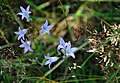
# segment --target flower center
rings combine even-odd
[[[24,12],[24,16],[28,19],[29,19],[29,15],[28,12]]]
[[[46,30],[47,30],[47,26],[45,25],[43,25],[43,29]]]
[[[24,35],[24,31],[21,30],[20,33],[22,35]]]

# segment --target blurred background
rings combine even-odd
[[[73,0],[13,0],[0,0],[0,82],[3,83],[55,83],[59,82],[66,83],[105,83],[103,82],[110,83],[119,83],[120,81],[120,1],[101,1],[93,0],[89,1]],[[58,67],[51,73],[48,76],[44,77],[45,73],[50,70],[47,66],[43,66],[45,61],[44,56],[48,53],[53,56],[61,57],[63,55],[56,51],[57,45],[58,47],[60,37],[63,37],[65,41],[71,41],[73,47],[85,46],[75,53],[76,58],[74,59],[70,57],[66,60]],[[31,48],[35,51],[32,53],[28,52],[25,54],[23,53],[23,49],[19,48],[20,43],[17,39],[17,37],[14,33],[16,30],[17,32],[19,27],[28,29],[28,33],[25,35],[26,39],[32,41],[32,45]],[[21,16],[18,16],[17,13],[21,12],[20,7],[21,5],[26,9],[29,4],[31,13],[30,15],[31,21],[26,23],[26,19],[21,20]],[[40,35],[41,27],[45,22],[47,18],[48,22],[49,20],[49,24],[54,24],[54,27],[50,30],[51,34],[50,36],[46,34],[44,35]],[[51,64],[52,67],[56,65],[60,60],[58,62]],[[86,45],[83,45],[90,40],[91,42]]]

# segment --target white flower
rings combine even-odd
[[[63,57],[64,58],[71,56],[74,58],[75,58],[74,52],[78,49],[75,47],[71,48],[71,44],[69,40],[69,42],[65,42],[61,36],[60,38],[60,43],[57,48],[57,51],[61,49],[61,51],[62,49],[64,54]]]
[[[33,51],[30,46],[31,45],[31,41],[24,42],[21,38],[21,40],[22,44],[18,47],[24,48],[24,53],[26,53],[28,51],[33,52]]]
[[[48,52],[47,56],[44,55],[45,58],[48,59],[45,63],[45,65],[48,65],[49,63],[49,69],[52,63],[57,61],[58,59],[58,57],[50,57]]]
[[[21,30],[19,26],[19,31],[17,32],[13,32],[18,35],[19,35],[18,37],[18,41],[21,37],[24,41],[25,40],[24,36],[27,32],[27,29],[25,29]]]
[[[70,40],[67,44],[65,51],[65,55],[62,57],[66,57],[71,56],[74,58],[75,58],[74,52],[78,49],[75,47],[71,48],[71,45]]]
[[[66,44],[62,37],[60,37],[60,43],[57,48],[57,51],[61,49],[65,50],[66,48],[67,42]]]
[[[26,9],[26,11],[21,5],[20,8],[22,12],[18,13],[17,14],[17,15],[21,15],[22,17],[22,21],[25,17],[29,23],[30,18],[29,14],[32,12],[29,11],[30,7],[29,5]]]
[[[48,33],[48,35],[50,35],[50,31],[49,30],[55,25],[49,25],[48,27],[48,20],[46,20],[46,22],[41,26],[42,30],[40,33],[41,34]]]

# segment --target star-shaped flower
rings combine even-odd
[[[18,47],[24,48],[24,53],[26,53],[28,51],[33,52],[33,51],[30,46],[31,45],[31,41],[24,42],[21,38],[21,40],[22,44]]]
[[[49,31],[54,25],[53,24],[48,26],[48,20],[46,20],[45,24],[44,24],[41,26],[42,30],[40,33],[41,34],[48,33],[48,35],[50,35],[50,31]]]
[[[70,40],[67,44],[65,51],[65,55],[62,57],[66,57],[71,56],[74,58],[75,58],[74,52],[78,49],[75,47],[71,48],[71,45]]]
[[[45,63],[45,65],[49,65],[49,69],[52,63],[57,61],[58,59],[58,57],[50,57],[48,52],[47,56],[45,55],[43,56],[47,59],[48,59]]]
[[[65,42],[61,36],[60,38],[60,43],[57,48],[57,51],[61,49],[61,51],[62,49],[64,54],[63,57],[64,58],[71,56],[74,58],[75,58],[74,52],[78,49],[75,47],[71,48],[71,44],[69,40],[69,42]]]
[[[57,48],[57,51],[61,49],[65,50],[67,43],[62,39],[64,38],[60,37],[60,43]]]
[[[22,21],[25,17],[29,23],[30,18],[29,14],[32,12],[29,11],[30,7],[29,5],[26,9],[26,11],[21,5],[20,8],[22,12],[18,13],[17,14],[17,15],[21,15],[22,17]]]
[[[19,31],[17,32],[13,32],[18,35],[19,35],[18,37],[18,41],[21,37],[24,41],[25,40],[24,36],[27,32],[27,29],[25,29],[21,30],[20,27],[18,27]]]

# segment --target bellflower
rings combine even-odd
[[[28,51],[33,52],[33,51],[30,46],[31,45],[31,41],[24,42],[21,38],[21,40],[22,44],[18,47],[24,48],[24,53],[26,53]]]
[[[60,37],[60,43],[57,48],[57,51],[61,49],[65,50],[67,43],[66,44],[62,37]]]
[[[78,49],[75,47],[71,48],[71,45],[70,40],[67,44],[65,51],[65,55],[62,57],[66,57],[71,56],[74,58],[75,58],[74,52]]]
[[[49,25],[48,27],[48,20],[46,20],[45,24],[44,24],[41,26],[42,30],[40,33],[41,34],[48,33],[48,35],[50,35],[50,31],[49,30],[55,25]]]
[[[22,17],[22,21],[25,17],[26,18],[28,22],[30,20],[30,16],[28,15],[32,12],[29,11],[30,7],[29,5],[26,9],[26,11],[21,5],[20,8],[22,12],[18,13],[17,14],[17,15],[21,15]]]
[[[57,51],[61,49],[65,52],[64,53],[63,58],[71,56],[74,58],[75,58],[74,52],[78,49],[75,47],[71,48],[71,44],[70,41],[67,43],[64,41],[62,37],[60,37],[60,43],[57,48]]]
[[[18,37],[18,41],[21,37],[23,40],[25,39],[24,36],[27,32],[27,29],[25,29],[21,30],[20,27],[18,29],[20,30],[17,32],[13,32],[18,35],[19,35]]]
[[[46,57],[46,55],[43,56],[47,59],[48,59],[45,63],[45,65],[49,65],[49,69],[52,63],[57,61],[58,59],[58,57],[50,57],[48,53]]]

